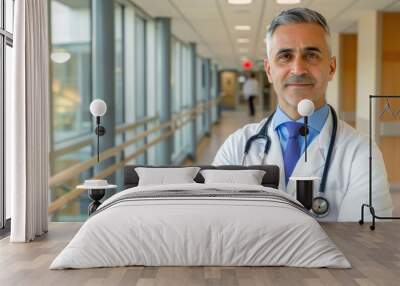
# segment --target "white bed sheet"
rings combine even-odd
[[[88,219],[72,240],[50,265],[50,269],[106,267],[135,265],[156,266],[277,266],[351,268],[351,265],[314,218],[289,205],[261,199],[229,198],[164,198],[162,199],[146,199],[121,202],[111,206]],[[126,190],[115,195],[104,202],[99,209],[121,197],[130,193],[160,190],[201,190],[215,188],[222,190],[262,190],[292,199],[284,192],[262,186],[230,184],[195,184],[187,184],[137,187]]]

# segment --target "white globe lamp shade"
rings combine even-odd
[[[106,104],[103,100],[99,99],[96,99],[92,101],[90,105],[90,111],[92,115],[98,117],[98,116],[102,116],[106,113],[107,109],[107,105]]]
[[[304,117],[306,116],[310,116],[313,114],[314,110],[314,104],[311,100],[307,99],[304,99],[299,102],[297,107],[298,111],[299,114]]]

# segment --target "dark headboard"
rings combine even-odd
[[[207,165],[203,166],[196,166],[201,168],[201,170],[208,169],[233,170],[242,170],[251,169],[262,170],[267,171],[262,180],[262,185],[267,187],[271,187],[277,189],[279,185],[279,167],[275,165],[266,165],[244,166],[232,165],[218,166]],[[135,187],[138,185],[139,178],[137,174],[134,169],[137,167],[160,168],[181,168],[186,166],[156,166],[134,165],[128,165],[124,167],[124,185],[123,189]],[[195,182],[200,183],[204,183],[204,178],[199,172],[195,178]]]

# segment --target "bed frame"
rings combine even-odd
[[[246,170],[253,169],[267,171],[262,180],[262,185],[266,187],[270,187],[278,189],[279,183],[279,167],[275,165],[268,165],[246,166],[230,165],[220,166],[205,165],[201,166],[196,166],[201,168],[201,170],[209,169],[230,170]],[[160,168],[181,168],[186,166],[163,166],[129,165],[124,166],[124,184],[123,189],[135,187],[138,185],[139,178],[138,175],[134,169],[137,167]],[[199,172],[194,179],[196,183],[204,183],[204,178]]]

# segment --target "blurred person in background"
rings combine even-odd
[[[251,73],[249,78],[247,79],[243,85],[243,93],[246,100],[248,101],[249,111],[250,116],[255,116],[255,114],[254,99],[258,96],[259,92],[259,87],[258,82],[254,73]]]

